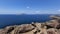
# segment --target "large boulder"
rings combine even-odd
[[[50,21],[46,23],[47,28],[56,28],[59,24],[57,20],[50,20]]]
[[[51,29],[47,29],[47,34],[58,34],[58,30],[53,28],[49,28]]]
[[[10,33],[13,34],[18,34],[28,32],[33,30],[34,28],[35,27],[30,24],[25,24],[23,25],[18,26]]]

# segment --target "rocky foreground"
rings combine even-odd
[[[48,21],[44,23],[36,23],[28,24],[16,25],[12,26],[8,26],[2,29],[0,29],[0,34],[60,34],[60,16],[51,16],[52,20]]]

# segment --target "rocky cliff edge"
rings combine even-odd
[[[52,17],[49,17],[53,19],[44,23],[40,23],[36,22],[37,23],[32,22],[31,24],[24,24],[20,25],[8,26],[2,29],[0,29],[0,34],[60,34],[60,16],[50,16]]]

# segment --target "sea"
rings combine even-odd
[[[31,24],[29,23],[35,22],[35,23],[37,22],[41,23],[51,20],[50,16],[52,15],[50,14],[22,14],[18,15],[10,14],[9,15],[5,14],[4,16],[4,14],[2,15],[1,13],[0,18],[0,28],[3,28],[7,26],[16,25],[27,24]]]

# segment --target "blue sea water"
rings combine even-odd
[[[22,14],[20,15],[0,15],[0,28],[2,28],[6,26],[13,25],[25,24],[35,22],[45,22],[51,19],[49,16],[51,15],[43,14],[39,14],[41,15],[35,14],[37,15],[30,15]]]

